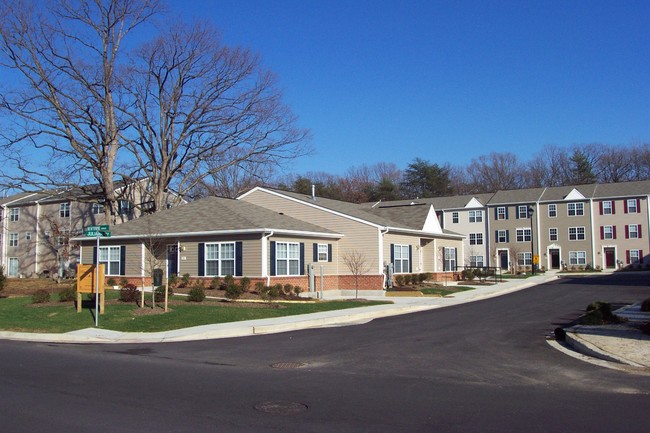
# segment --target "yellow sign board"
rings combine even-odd
[[[539,263],[539,255],[533,255],[533,264],[538,265]]]
[[[100,305],[100,314],[104,314],[104,281],[105,277],[104,264],[99,264],[99,271],[98,273],[96,265],[91,265],[77,264],[77,312],[81,312],[81,293],[96,293],[97,287],[99,287]]]

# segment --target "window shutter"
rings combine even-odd
[[[640,199],[636,199],[636,212],[639,213],[640,213]]]
[[[625,238],[628,239],[629,239],[629,226],[627,225],[625,225]]]
[[[239,241],[235,243],[235,276],[243,276],[243,242]]]
[[[626,214],[628,213],[628,209],[627,200],[625,199],[623,200],[624,208],[624,213]]]
[[[499,243],[499,233],[498,235],[499,231],[497,230],[495,230],[495,243]]]
[[[628,250],[626,250],[626,264],[630,265],[630,251]]]
[[[390,244],[390,263],[394,264],[394,244]]]
[[[516,213],[516,219],[520,219],[519,211],[519,207],[515,207]]]
[[[198,246],[198,276],[205,276],[205,243],[199,243]]]
[[[603,202],[601,202],[603,201],[599,202],[599,211],[600,215],[603,215]]]
[[[613,235],[613,239],[616,239],[616,226],[613,226],[612,229]]]
[[[300,265],[299,263],[300,269],[300,275],[305,275],[305,245],[304,243],[300,243]]]
[[[509,209],[506,205],[505,210],[505,218],[506,220],[509,219]]]
[[[603,240],[604,238],[604,226],[600,226],[600,239]]]
[[[409,245],[409,273],[412,273],[412,245]]]
[[[318,262],[318,245],[317,243],[313,243],[313,262]]]
[[[276,242],[271,240],[270,245],[270,273],[271,277],[276,275]]]
[[[615,214],[615,202],[613,199],[611,203],[611,208],[612,214]]]
[[[125,271],[126,259],[126,246],[122,245],[124,246],[120,246],[120,264],[119,262],[120,270],[120,275],[126,275]]]
[[[643,264],[644,263],[644,259],[643,250],[639,250],[639,260],[640,264]]]
[[[332,249],[332,244],[328,244],[328,262],[332,262],[333,261],[332,257],[332,253],[333,247]]]
[[[642,238],[642,225],[638,224],[640,225],[637,225],[638,239]]]
[[[458,267],[457,261],[458,263],[457,256],[458,256],[457,252],[458,252],[457,248],[454,248],[455,261],[454,262],[454,267],[453,271],[457,271]]]
[[[509,243],[509,230],[506,230],[506,242]]]
[[[494,219],[497,220],[498,218],[498,209],[496,206],[494,209]]]
[[[98,262],[98,253],[96,245],[95,247],[94,245],[93,250],[92,264],[95,264],[95,266]]]

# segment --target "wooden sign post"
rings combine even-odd
[[[105,275],[104,264],[100,264],[98,268],[93,264],[89,265],[85,264],[77,264],[77,312],[81,312],[81,297],[82,293],[96,293],[97,289],[95,288],[99,287],[99,293],[100,309],[99,307],[100,314],[104,314],[105,305],[104,282]]]

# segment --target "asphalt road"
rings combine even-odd
[[[649,432],[650,376],[630,374],[585,363],[549,347],[544,337],[556,327],[575,319],[590,301],[631,302],[650,297],[647,276],[626,275],[554,282],[493,299],[414,314],[378,320],[363,325],[240,338],[185,343],[137,345],[61,345],[2,341],[0,345],[0,431],[24,432],[394,432]]]

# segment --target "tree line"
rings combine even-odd
[[[650,179],[650,144],[634,144],[619,146],[595,144],[577,145],[565,148],[549,144],[527,161],[522,161],[516,154],[495,152],[475,158],[466,166],[433,163],[418,157],[403,170],[392,163],[381,163],[350,168],[342,175],[334,175],[323,172],[308,173],[303,175],[291,175],[279,180],[268,179],[267,185],[311,195],[311,185],[315,185],[318,196],[359,203],[372,201],[408,199],[484,193],[525,188],[620,182]],[[260,178],[252,184],[259,184]]]

